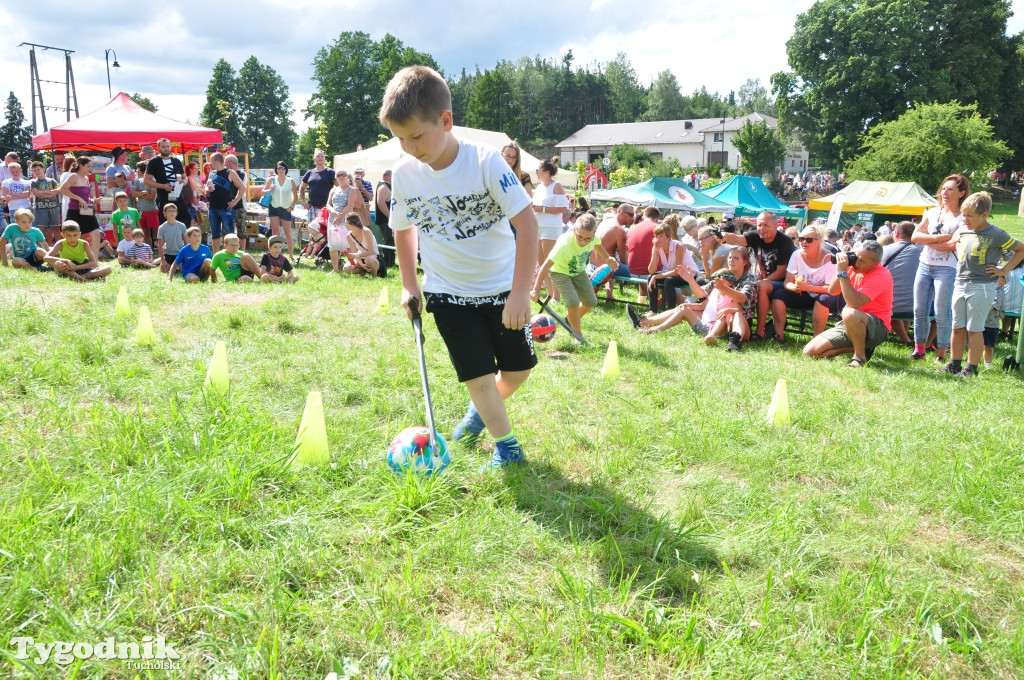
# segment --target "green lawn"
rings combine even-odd
[[[435,480],[393,477],[383,454],[394,433],[424,420],[413,337],[391,278],[391,311],[375,313],[381,283],[330,277],[305,268],[296,287],[169,284],[154,273],[116,270],[107,283],[77,284],[33,272],[0,269],[0,618],[0,673],[15,678],[322,678],[334,669],[343,678],[1016,678],[1024,668],[1024,466],[1021,455],[1022,374],[990,371],[967,383],[905,361],[906,348],[887,344],[862,371],[802,358],[797,341],[784,347],[747,345],[739,356],[706,346],[687,328],[648,338],[632,334],[621,306],[599,308],[583,322],[593,346],[574,346],[562,331],[541,350],[540,366],[511,403],[511,416],[530,463],[487,478],[476,473],[490,446],[454,447],[452,468]],[[90,660],[63,666],[16,661],[10,639],[140,642],[144,636],[164,636],[182,655],[180,671],[134,671],[118,660]],[[293,471],[285,465],[310,390],[323,392],[331,463]],[[467,404],[429,316],[425,325],[436,418],[447,436]],[[148,303],[159,341],[153,349],[135,346],[133,321],[113,318],[118,286],[128,286],[134,311]],[[227,341],[233,391],[222,401],[200,391],[216,339]],[[794,423],[781,430],[762,424],[779,377],[787,378]],[[598,373],[609,339],[618,340],[622,378],[604,382]]]

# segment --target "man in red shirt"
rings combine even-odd
[[[647,277],[654,240],[654,230],[658,225],[660,213],[656,207],[651,206],[644,209],[642,220],[629,229],[626,242],[628,252],[627,261],[630,272],[633,276]]]
[[[836,254],[837,275],[829,285],[829,295],[837,295],[841,290],[846,306],[842,311],[842,320],[835,326],[814,337],[803,349],[804,355],[813,358],[830,357],[853,352],[849,367],[862,368],[877,346],[885,341],[891,329],[891,316],[893,301],[893,281],[888,269],[881,265],[883,247],[874,241],[867,241],[860,246],[854,266],[849,266],[849,255],[845,253]]]

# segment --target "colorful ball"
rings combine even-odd
[[[535,342],[548,342],[553,338],[557,327],[555,321],[548,314],[536,314],[531,319],[532,334]]]
[[[426,426],[408,427],[393,438],[387,453],[387,461],[392,470],[399,473],[410,471],[428,476],[442,471],[451,463],[447,443],[441,435],[437,434],[437,451],[432,447],[430,441],[430,432]]]

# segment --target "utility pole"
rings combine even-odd
[[[36,111],[38,106],[43,132],[48,130],[46,115],[47,108],[56,111],[65,111],[67,121],[71,121],[71,113],[73,109],[76,119],[79,115],[77,97],[71,61],[72,50],[30,43],[21,43],[19,47],[26,45],[30,47],[30,70],[32,101],[32,118],[33,134],[39,134]],[[40,76],[35,48],[63,52],[65,57],[65,81],[42,80]],[[46,107],[43,100],[42,83],[65,85],[66,107]]]

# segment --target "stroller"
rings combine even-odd
[[[307,232],[308,236],[308,242],[299,252],[293,264],[297,266],[303,257],[312,258],[314,266],[325,271],[332,269],[327,236],[327,227],[329,216],[327,209],[323,207],[315,219],[310,220]]]

